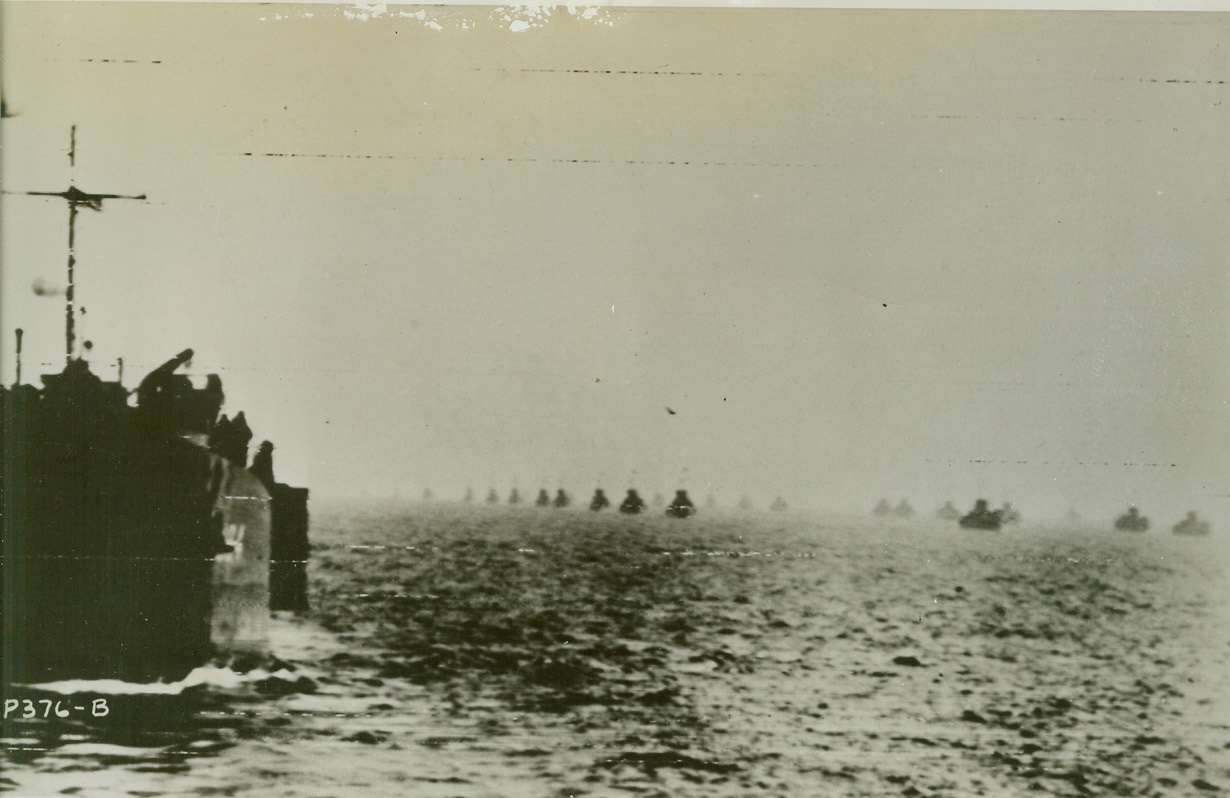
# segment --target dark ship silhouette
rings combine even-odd
[[[264,440],[253,458],[249,471],[260,480],[270,497],[270,560],[269,577],[270,609],[302,612],[308,610],[307,593],[307,562],[310,551],[308,536],[309,517],[307,511],[308,489],[295,487],[276,481],[273,468],[273,443]],[[243,460],[237,457],[232,462],[242,466]]]
[[[747,511],[753,509],[753,504],[749,497],[743,495],[737,505],[739,510]]]
[[[903,499],[892,511],[892,513],[895,517],[902,518],[911,518],[914,516],[915,512],[914,508],[909,504],[908,500]]]
[[[489,491],[485,500],[487,504],[498,504],[500,500],[497,491],[493,488],[489,490]]]
[[[676,491],[675,497],[665,511],[667,516],[678,518],[686,518],[696,513],[696,509],[687,494],[686,490],[681,489]]]
[[[538,507],[549,507],[551,503],[551,499],[546,489],[540,489],[535,501],[535,505]]]
[[[595,512],[600,511],[610,506],[610,501],[606,496],[602,488],[597,488],[590,504],[590,510]]]
[[[619,507],[619,512],[625,514],[638,514],[642,512],[646,505],[644,501],[635,489],[630,488]]]
[[[1115,520],[1115,527],[1117,530],[1128,531],[1145,531],[1149,528],[1150,522],[1148,518],[1140,515],[1138,509],[1134,506],[1130,506],[1127,512]]]
[[[782,497],[778,496],[771,504],[769,509],[773,511],[780,512],[788,510],[788,505]]]
[[[246,460],[252,434],[242,413],[232,419],[218,415],[224,400],[221,379],[210,374],[201,388],[176,371],[194,355],[188,348],[149,373],[137,387],[134,407],[122,382],[104,382],[79,354],[74,328],[75,221],[80,208],[100,211],[104,200],[145,198],[85,192],[71,185],[66,191],[24,193],[64,199],[69,207],[66,307],[66,365],[61,373],[42,375],[42,389],[21,383],[21,335],[18,330],[16,384],[0,390],[3,468],[0,474],[0,579],[3,583],[0,624],[5,682],[35,682],[62,678],[177,679],[219,652],[264,653],[269,608],[306,609],[307,491],[274,481],[271,444],[264,442],[249,470]],[[68,157],[75,163],[75,126]]]
[[[517,488],[512,488],[508,500],[508,504],[512,505],[516,505],[521,503],[521,498],[519,492]]]
[[[36,681],[70,677],[144,680],[181,677],[219,651],[262,652],[269,609],[306,610],[307,491],[274,481],[271,444],[264,442],[250,470],[245,462],[251,433],[241,412],[234,420],[218,415],[224,398],[219,377],[210,375],[204,388],[194,388],[188,378],[172,373],[193,355],[187,349],[142,380],[135,408],[128,404],[128,392],[120,382],[103,382],[81,358],[70,359],[62,373],[42,376],[43,388],[20,384],[0,391],[4,423],[3,594],[6,681]]]
[[[967,514],[961,517],[958,522],[962,528],[972,529],[997,530],[1001,528],[1003,522],[1001,510],[989,510],[986,499],[977,499],[973,509]]]
[[[568,508],[571,504],[571,498],[563,488],[557,490],[557,494],[552,502],[552,507],[559,509]]]
[[[1212,531],[1209,522],[1200,519],[1197,515],[1195,511],[1189,511],[1184,519],[1175,524],[1172,528],[1173,534],[1186,535],[1208,535]]]
[[[877,517],[887,517],[893,515],[893,509],[887,500],[882,498],[879,501],[873,509],[872,514]]]

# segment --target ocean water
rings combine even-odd
[[[16,795],[468,796],[793,796],[1210,795],[1230,792],[1230,561],[1217,530],[1209,539],[1030,523],[998,532],[974,532],[936,521],[892,522],[797,513],[713,511],[688,519],[477,505],[409,504],[313,508],[312,612],[276,620],[273,661],[217,663],[175,686],[56,685],[24,695],[108,701],[107,717],[13,719],[6,724],[0,788]]]

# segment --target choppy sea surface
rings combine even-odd
[[[894,522],[793,513],[711,511],[686,520],[585,511],[433,504],[314,508],[311,613],[276,619],[272,661],[215,663],[181,683],[135,693],[121,685],[56,685],[28,697],[108,698],[107,717],[8,719],[0,788],[16,795],[385,796],[796,796],[1209,795],[1230,793],[1230,562],[1222,539],[1117,532],[1094,525],[1026,524],[999,532],[974,532],[936,521]]]

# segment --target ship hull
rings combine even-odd
[[[2,536],[0,564],[4,682],[34,683],[67,678],[143,680],[177,680],[221,650],[262,651],[268,607],[270,496],[252,474],[180,436],[155,427],[99,384],[82,379],[83,386],[41,392],[27,385],[3,391],[4,452]]]
[[[135,418],[84,402],[61,406],[33,391],[13,391],[5,400],[5,461],[3,536],[3,631],[5,680],[30,681],[69,677],[116,678],[140,680],[181,674],[209,655],[213,560],[217,553],[210,486],[210,455],[187,441],[171,436],[147,436]]]

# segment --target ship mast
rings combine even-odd
[[[16,357],[16,373],[14,386],[18,386],[21,384],[22,356],[22,352],[23,328],[16,328],[15,332],[16,342],[16,347],[15,351]]]
[[[70,184],[68,189],[58,192],[42,192],[38,191],[16,192],[32,196],[60,197],[68,203],[69,211],[66,301],[66,327],[65,332],[66,360],[72,362],[75,346],[74,272],[76,262],[75,253],[75,225],[79,208],[83,207],[96,211],[101,211],[103,200],[110,199],[146,200],[146,195],[126,195],[84,192],[74,185],[75,173],[76,124],[71,129],[69,156],[70,166]]]

